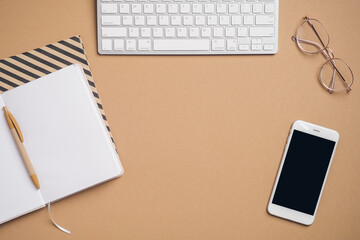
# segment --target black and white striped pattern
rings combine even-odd
[[[1,60],[0,61],[0,94],[16,87],[27,83],[72,64],[76,63],[81,64],[88,81],[89,85],[106,126],[109,134],[114,144],[115,149],[116,149],[109,125],[108,124],[103,107],[94,82],[86,56],[80,36],[75,36],[68,39],[64,40],[14,56]]]

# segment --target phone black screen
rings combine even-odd
[[[317,202],[320,194],[323,183],[330,161],[335,144],[334,141],[329,140],[298,131],[294,130],[293,134],[283,166],[272,203],[308,214],[313,215],[315,211]]]

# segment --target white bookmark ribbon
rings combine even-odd
[[[51,213],[50,204],[49,202],[48,205],[48,210],[49,216],[53,224],[60,230],[68,234],[72,234],[70,233],[72,232],[62,227],[56,223],[52,217]]]

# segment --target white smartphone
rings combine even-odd
[[[306,225],[311,225],[314,221],[325,183],[335,151],[339,137],[338,132],[333,130],[303,121],[297,119],[293,124],[289,134],[278,173],[268,206],[268,212],[273,215],[283,218]]]

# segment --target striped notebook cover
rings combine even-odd
[[[0,61],[0,94],[16,87],[27,83],[72,64],[77,63],[81,65],[87,78],[89,85],[106,126],[116,151],[117,151],[113,137],[97,90],[93,79],[82,42],[80,36],[75,36],[68,39],[64,40],[14,56],[1,60]]]

